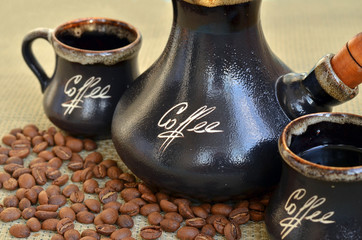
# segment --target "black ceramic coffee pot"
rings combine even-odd
[[[339,88],[334,85],[326,90],[319,84],[315,74],[311,74],[309,86],[303,85],[305,75],[299,74],[286,74],[291,71],[273,54],[266,42],[262,31],[259,14],[261,0],[240,0],[230,5],[225,1],[203,1],[217,4],[212,6],[202,3],[196,3],[191,0],[173,0],[174,18],[171,33],[166,47],[159,59],[145,72],[139,77],[118,103],[112,122],[112,136],[115,147],[122,160],[133,173],[147,183],[172,193],[204,200],[221,200],[237,197],[251,196],[266,190],[275,185],[280,178],[281,162],[277,146],[277,140],[283,128],[292,118],[306,113],[331,110],[331,106],[356,96],[357,88],[341,90],[340,98],[336,99],[328,94],[329,89]],[[324,67],[329,66],[331,55],[327,55],[319,65]],[[303,101],[298,101],[297,96],[301,96]],[[327,101],[319,101],[320,96]],[[313,88],[313,92],[309,92],[308,88]]]

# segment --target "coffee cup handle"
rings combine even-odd
[[[46,40],[50,43],[49,37],[52,31],[52,29],[44,28],[37,28],[28,33],[23,40],[22,45],[22,54],[24,59],[26,63],[39,80],[41,87],[41,91],[44,92],[44,91],[50,82],[51,80],[47,75],[44,70],[43,68],[35,57],[32,50],[32,44],[34,40],[41,38]]]

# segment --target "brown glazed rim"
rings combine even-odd
[[[53,43],[56,53],[70,61],[77,62],[84,64],[89,64],[102,63],[108,65],[112,65],[122,60],[130,59],[140,48],[142,38],[141,34],[137,28],[130,24],[126,22],[109,18],[97,17],[89,17],[87,18],[81,18],[69,21],[59,26],[52,31],[49,37],[49,41]],[[93,23],[102,23],[111,25],[115,26],[119,26],[134,35],[135,39],[129,44],[123,47],[107,50],[92,50],[82,49],[70,46],[60,41],[56,36],[59,31],[83,25],[91,24]]]
[[[362,181],[362,166],[346,167],[334,167],[321,165],[305,160],[294,153],[289,147],[291,140],[291,136],[292,134],[296,135],[301,134],[306,130],[308,126],[316,123],[326,121],[338,123],[350,123],[362,125],[362,116],[354,114],[335,112],[333,113],[327,112],[308,114],[293,120],[285,127],[279,139],[279,151],[284,161],[291,167],[305,176],[325,181],[344,182],[349,182]]]

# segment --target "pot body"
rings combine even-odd
[[[264,191],[277,183],[280,177],[281,163],[277,148],[277,139],[282,129],[289,121],[276,100],[275,81],[290,70],[271,52],[263,36],[259,15],[261,0],[255,0],[231,6],[206,7],[190,4],[181,0],[174,0],[174,22],[166,48],[158,60],[134,82],[121,99],[114,114],[112,126],[112,137],[118,154],[131,171],[147,183],[180,195],[206,200],[223,200],[235,197],[245,197]]]
[[[271,239],[288,239],[292,240],[305,239],[362,239],[362,195],[360,190],[362,185],[362,116],[336,113],[318,113],[304,116],[293,121],[287,126],[280,138],[279,147],[283,162],[282,176],[279,184],[272,196],[266,212],[265,221]],[[302,158],[300,154],[311,149],[320,149],[321,145],[325,149],[337,146],[338,151],[328,154],[328,157],[324,157],[327,152],[322,152],[312,155],[307,155],[309,160]]]

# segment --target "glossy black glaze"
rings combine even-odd
[[[111,124],[114,110],[122,94],[139,74],[137,62],[137,57],[141,42],[140,33],[132,26],[124,22],[111,19],[97,18],[86,18],[71,21],[59,26],[55,30],[44,28],[35,29],[26,35],[23,41],[22,50],[24,60],[39,80],[44,97],[43,102],[44,112],[53,124],[73,135],[103,139],[111,137]],[[32,45],[35,40],[40,38],[47,40],[52,46],[56,54],[55,70],[52,77],[48,77],[32,52]],[[89,49],[77,48],[85,35],[88,41],[86,46],[93,46]],[[73,39],[71,43],[78,45],[68,44],[69,39]],[[95,50],[100,46],[103,50]],[[98,38],[93,36],[97,34]]]
[[[275,99],[275,80],[289,70],[270,50],[263,36],[259,16],[260,0],[229,6],[223,6],[211,8],[194,5],[178,0],[174,0],[174,21],[170,37],[166,47],[160,58],[144,73],[136,81],[125,93],[116,109],[112,125],[112,137],[118,153],[130,170],[145,182],[180,195],[207,200],[221,200],[233,197],[249,196],[265,190],[276,184],[280,177],[281,163],[277,148],[277,139],[282,129],[289,121]],[[193,113],[204,106],[204,110],[215,107],[209,114],[188,124],[171,142],[166,142],[165,132],[174,130]],[[217,132],[212,133],[189,131],[196,125],[206,120]],[[165,117],[161,119],[170,109],[179,105]]]
[[[362,165],[356,165],[349,167],[333,167],[314,164],[315,160],[308,161],[298,157],[298,153],[319,145],[331,144],[336,145],[342,144],[362,149],[362,116],[334,113],[319,113],[321,114],[308,115],[287,126],[285,132],[286,139],[291,139],[290,144],[285,144],[282,140],[284,132],[279,143],[280,152],[284,159],[280,183],[274,192],[267,209],[265,220],[270,239],[319,239],[323,240],[330,239],[362,239],[362,194],[361,190],[362,184]],[[291,125],[301,129],[302,134],[290,134]],[[325,118],[316,123],[312,119]],[[319,220],[327,215],[324,221]],[[352,122],[347,119],[354,119]]]

